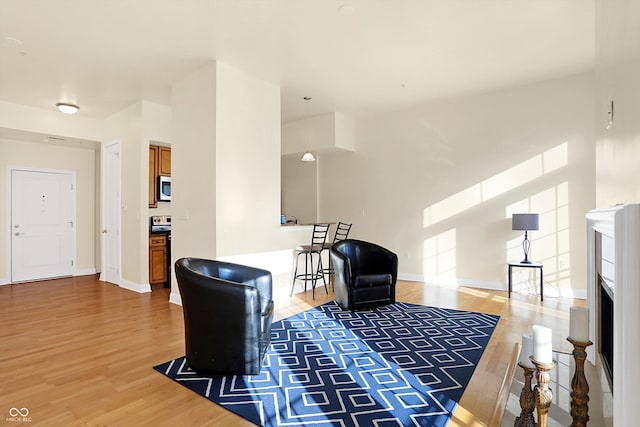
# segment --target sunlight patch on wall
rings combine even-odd
[[[465,210],[469,209],[479,204],[483,201],[482,196],[482,184],[476,184],[449,197],[424,209],[423,216],[423,227],[427,227]]]
[[[506,207],[506,218],[510,219],[513,213],[524,212],[539,213],[539,230],[528,232],[531,243],[530,259],[535,262],[542,262],[544,266],[545,287],[550,284],[554,287],[570,287],[570,260],[569,197],[569,187],[567,181],[526,198]],[[522,241],[524,236],[519,234],[506,242],[506,255],[508,261],[520,261],[523,257]],[[513,280],[514,288],[525,283],[536,282],[533,277],[534,269],[515,269]]]
[[[543,153],[543,173],[546,174],[567,165],[568,163],[568,142],[564,142],[564,143],[557,146],[548,150]]]
[[[425,276],[438,277],[445,277],[456,278],[456,229],[454,228],[427,239],[423,243],[423,252],[424,256],[423,263],[423,271]]]
[[[425,228],[444,220],[534,180],[544,175],[560,168],[568,164],[568,141],[565,142],[482,181],[425,208],[423,212],[423,227]]]
[[[483,192],[482,197],[483,201],[485,201],[502,194],[508,191],[525,184],[534,179],[542,176],[544,166],[542,160],[542,156],[538,155],[515,166],[484,180],[481,184]]]

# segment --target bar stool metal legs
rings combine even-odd
[[[299,279],[304,281],[304,290],[306,293],[307,287],[307,281],[311,281],[312,289],[312,298],[315,299],[315,288],[318,280],[322,279],[325,289],[328,295],[327,284],[324,275],[322,273],[323,269],[322,264],[322,259],[319,252],[311,251],[297,251],[296,249],[294,256],[294,266],[291,287],[290,296],[292,296],[295,285],[295,281]],[[303,273],[298,273],[299,257],[304,254],[305,260],[305,268]],[[314,268],[314,254],[318,254],[317,268]]]

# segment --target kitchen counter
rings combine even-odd
[[[309,229],[310,231],[313,227],[313,224],[296,224],[290,223],[288,224],[281,224],[281,230],[286,231],[301,230],[305,230]]]
[[[333,225],[337,222],[333,221],[328,222],[318,221],[319,222],[311,223],[289,223],[281,224],[281,227],[311,227],[315,224],[328,224]]]

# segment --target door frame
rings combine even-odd
[[[12,246],[11,242],[12,222],[12,188],[13,190],[12,175],[12,171],[18,171],[61,174],[70,175],[73,187],[71,213],[72,220],[74,225],[71,230],[71,255],[73,263],[71,273],[72,277],[76,275],[77,269],[77,212],[76,208],[77,204],[77,191],[76,172],[71,170],[52,169],[46,168],[25,167],[12,165],[8,165],[6,171],[6,215],[7,221],[6,228],[7,232],[6,247],[6,265],[8,277],[8,283],[13,283],[12,268]]]
[[[101,143],[101,182],[100,186],[101,190],[100,229],[101,266],[100,271],[101,272],[99,280],[106,281],[106,273],[105,273],[107,262],[106,237],[104,231],[107,225],[105,223],[107,215],[108,205],[108,198],[106,194],[106,168],[107,158],[106,153],[108,149],[115,146],[119,155],[120,163],[119,192],[117,212],[119,216],[118,221],[118,279],[116,285],[121,286],[122,282],[122,216],[121,212],[122,194],[122,145],[121,140],[117,139],[106,143]]]

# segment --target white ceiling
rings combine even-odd
[[[80,115],[103,118],[142,98],[169,105],[171,83],[210,61],[219,59],[282,87],[282,121],[334,110],[356,115],[416,106],[440,98],[488,91],[572,74],[594,68],[594,0],[174,0],[0,0],[0,100],[50,109],[60,100],[80,104]],[[303,95],[314,98],[309,103],[302,100]]]

